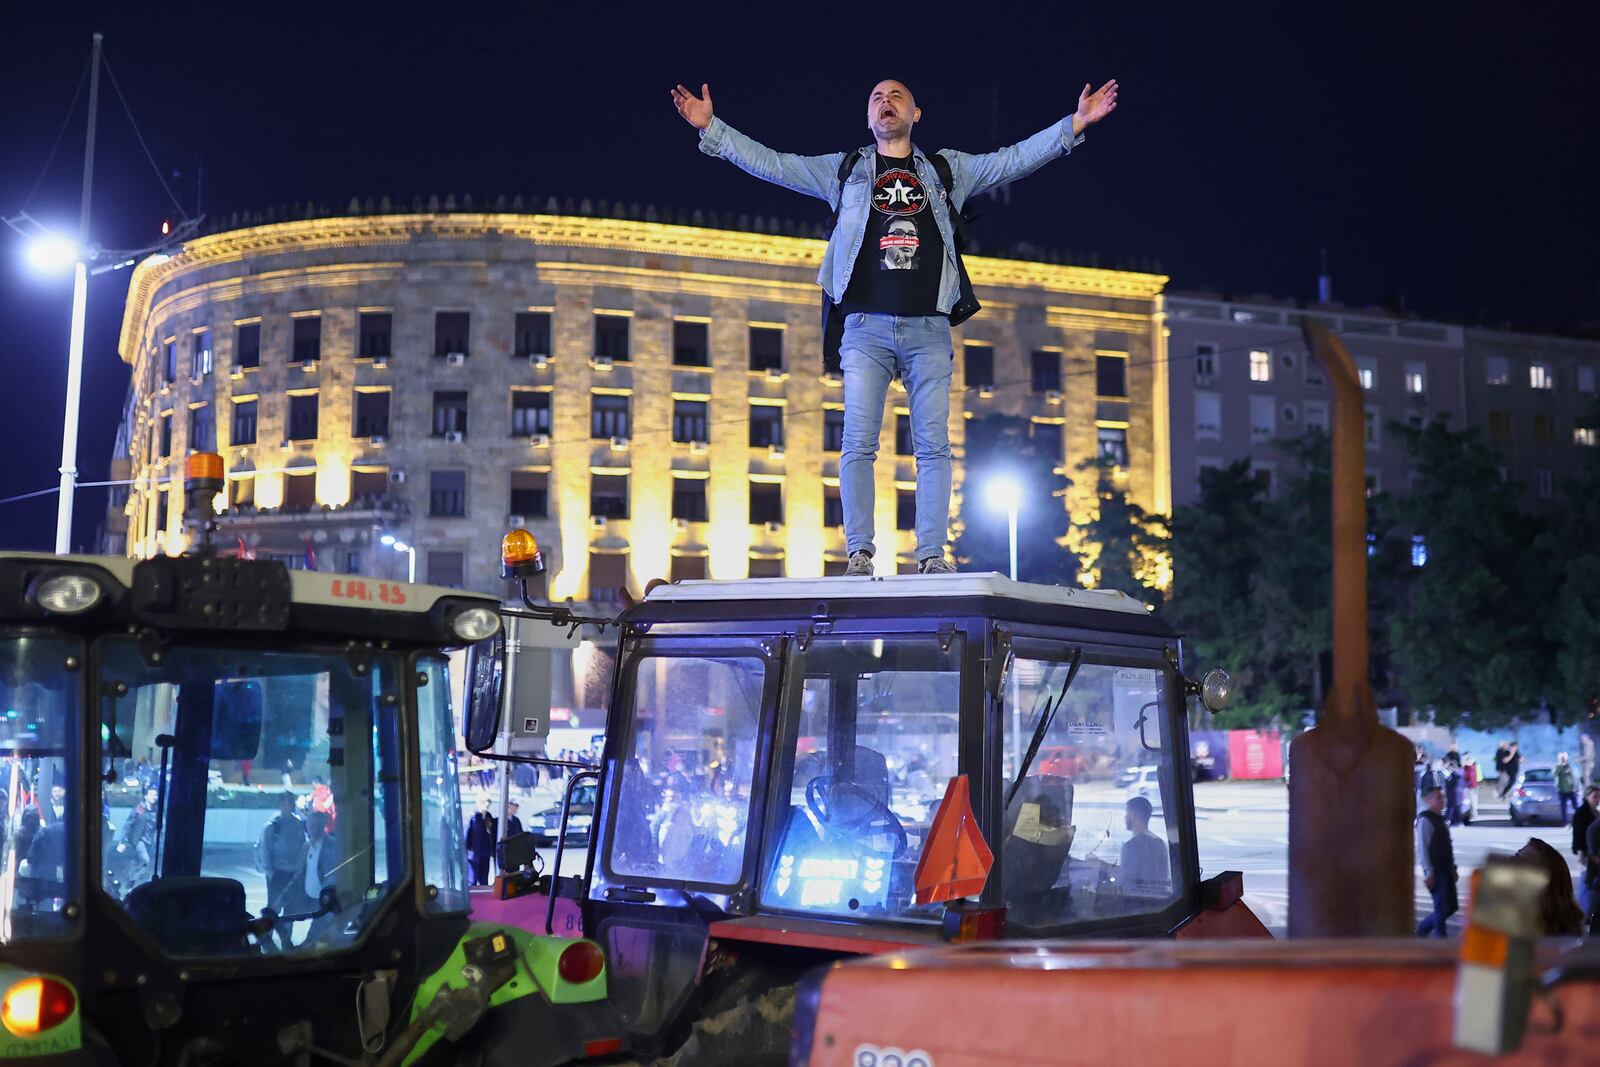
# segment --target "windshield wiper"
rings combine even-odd
[[[1082,648],[1074,648],[1069,664],[1068,672],[1061,689],[1055,700],[1047,703],[1040,717],[1021,765],[1006,798],[1003,810],[1009,807],[1026,776],[1058,709],[1061,705],[1081,666]]]

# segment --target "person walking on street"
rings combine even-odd
[[[257,870],[265,875],[267,894],[267,906],[280,915],[286,911],[287,897],[303,871],[308,842],[305,825],[297,811],[297,796],[287,791],[280,795],[280,811],[262,827],[256,847],[255,862]],[[288,948],[288,931],[280,927],[275,932],[282,947]]]
[[[1540,901],[1540,921],[1541,935],[1545,937],[1580,937],[1584,932],[1585,916],[1575,898],[1571,873],[1565,860],[1555,848],[1536,836],[1514,854],[1517,858],[1543,869],[1549,877]]]
[[[1568,753],[1562,751],[1558,756],[1554,772],[1554,779],[1561,806],[1561,824],[1566,825],[1568,821],[1568,807],[1570,803],[1574,816],[1580,806],[1579,793],[1580,789],[1577,771],[1570,763]]]
[[[490,863],[495,851],[498,838],[497,820],[490,810],[490,800],[486,797],[479,800],[477,811],[471,816],[466,829],[465,845],[470,874],[470,885],[475,886],[485,886],[489,884]]]
[[[1095,91],[1085,84],[1075,112],[1020,143],[990,153],[970,154],[947,149],[929,155],[912,142],[912,130],[923,114],[905,83],[884,79],[869,92],[866,119],[875,143],[852,151],[813,156],[777,152],[749,138],[715,115],[708,85],[697,96],[680,84],[670,92],[677,111],[700,132],[700,151],[727,160],[753,176],[826,201],[837,211],[819,275],[830,324],[834,314],[844,317],[838,362],[844,378],[844,426],[839,474],[848,559],[845,575],[868,576],[874,574],[874,467],[888,386],[895,376],[905,381],[916,464],[916,555],[920,574],[953,572],[945,554],[950,522],[951,464],[948,429],[953,360],[951,328],[978,310],[958,254],[957,240],[966,226],[960,211],[975,195],[1029,174],[1082,143],[1084,129],[1108,116],[1116,106],[1118,86],[1114,79]],[[832,341],[824,329],[825,367]]]
[[[1589,865],[1587,846],[1587,831],[1600,817],[1600,785],[1589,785],[1584,792],[1584,801],[1573,816],[1571,850],[1578,858],[1579,879],[1576,887],[1577,899],[1587,916],[1591,908],[1586,875]]]
[[[1504,766],[1500,779],[1499,798],[1504,799],[1515,785],[1520,771],[1521,756],[1518,743],[1514,741],[1509,743],[1506,753]]]
[[[1461,768],[1460,755],[1453,743],[1443,760],[1444,784],[1446,803],[1445,817],[1451,826],[1460,826],[1461,803],[1460,805]]]
[[[1580,776],[1580,785],[1585,789],[1595,781],[1594,777],[1596,757],[1596,749],[1594,735],[1588,731],[1580,728],[1578,765]]]
[[[1432,899],[1432,911],[1416,926],[1417,937],[1447,937],[1447,921],[1458,909],[1457,886],[1457,872],[1448,823],[1443,816],[1444,796],[1440,787],[1429,784],[1423,788],[1423,808],[1416,819],[1416,846],[1418,858],[1423,870],[1424,882]]]

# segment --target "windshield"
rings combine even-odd
[[[785,736],[778,779],[781,798],[776,805],[760,899],[767,907],[835,915],[936,919],[942,906],[914,906],[914,876],[924,840],[951,778],[958,774],[961,640],[952,641],[946,650],[933,635],[923,638],[818,640],[802,656],[784,699]]]
[[[1062,692],[1071,672],[1066,654],[1061,660],[1016,658],[1005,680],[1002,715],[1002,797],[1012,796],[1002,815],[1002,875],[1009,922],[1036,929],[1089,919],[1128,916],[1164,910],[1184,890],[1176,817],[1175,764],[1168,736],[1169,676],[1165,669],[1096,663],[1085,657],[1069,688]],[[1047,717],[1050,721],[1031,765],[1013,795],[1017,772],[1040,725]]]
[[[459,786],[455,723],[447,661],[430,655],[422,660],[422,671],[428,682],[418,691],[422,826],[426,911],[441,913],[467,911],[469,903],[463,817]]]
[[[406,871],[402,844],[399,739],[401,658],[392,652],[358,660],[342,652],[274,651],[176,643],[144,647],[132,639],[111,639],[104,644],[102,677],[111,693],[102,710],[108,827],[103,889],[172,956],[220,956],[311,953],[336,949],[357,941]]]
[[[1523,774],[1524,781],[1530,783],[1537,783],[1541,782],[1548,783],[1554,781],[1554,773],[1552,769],[1540,768],[1542,769],[1530,769]]]
[[[79,889],[76,861],[82,825],[76,758],[82,680],[83,646],[75,640],[7,634],[0,646],[0,945],[27,939],[63,936],[71,931]]]
[[[758,655],[720,657],[646,655],[639,660],[635,676],[629,749],[624,753],[610,868],[615,875],[723,886],[737,884],[742,872],[766,665]]]

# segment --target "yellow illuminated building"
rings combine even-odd
[[[111,528],[127,527],[127,552],[138,557],[181,550],[182,462],[187,453],[212,446],[224,456],[229,486],[220,544],[316,569],[403,577],[408,556],[383,545],[384,534],[416,548],[417,579],[496,590],[499,537],[509,522],[525,523],[544,545],[551,597],[605,600],[657,577],[814,576],[843,569],[844,543],[837,507],[841,381],[822,372],[816,275],[825,244],[814,238],[577,214],[435,212],[375,213],[251,225],[195,239],[171,259],[145,261],[134,270],[118,348],[135,379],[122,437],[134,483]],[[1064,471],[1099,453],[1119,457],[1118,483],[1144,509],[1164,514],[1170,507],[1161,275],[1008,259],[968,257],[984,311],[957,330],[951,430],[959,495],[964,417],[1000,411],[1026,418],[1060,447]],[[876,519],[880,569],[910,566],[914,542],[901,505],[914,489],[914,464],[900,424],[906,394],[891,388],[878,457]],[[1064,504],[1076,518],[1094,514],[1094,486],[1081,477]]]

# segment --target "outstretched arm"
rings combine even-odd
[[[1054,158],[1067,153],[1081,141],[1086,128],[1108,116],[1116,108],[1118,84],[1113,78],[1095,92],[1087,82],[1080,94],[1077,111],[1071,116],[1022,141],[990,153],[971,154],[948,150],[940,150],[951,162],[955,188],[951,192],[958,207],[969,197],[1031,173]]]
[[[838,198],[838,169],[844,157],[841,152],[811,157],[775,151],[742,134],[714,115],[708,85],[702,84],[702,96],[698,97],[680,84],[671,91],[673,102],[680,115],[700,132],[700,151],[725,159],[753,176],[823,200],[836,209]]]

